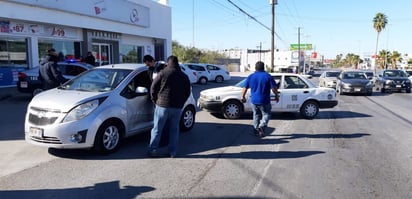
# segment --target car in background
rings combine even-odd
[[[335,89],[337,84],[338,76],[340,75],[341,71],[325,71],[320,75],[319,80],[319,86],[322,87],[326,87]]]
[[[38,67],[27,70],[19,72],[18,75],[17,88],[19,92],[25,93],[29,93],[33,96],[34,96],[43,91],[43,87],[42,83],[39,78],[39,67]],[[88,64],[79,62],[68,61],[66,62],[58,62],[58,67],[62,74],[66,79],[71,79],[85,71],[89,70],[94,67],[93,66]]]
[[[197,72],[191,69],[183,64],[180,64],[181,70],[187,75],[189,79],[191,84],[196,83],[198,81],[197,76]]]
[[[405,71],[408,76],[408,77],[412,82],[412,70],[407,70]]]
[[[367,78],[366,74],[362,71],[342,71],[338,77],[336,88],[337,91],[340,95],[352,93],[353,94],[361,93],[370,96],[373,94],[373,83]]]
[[[119,146],[123,138],[148,131],[153,127],[154,105],[150,99],[149,90],[151,82],[146,66],[142,64],[113,64],[94,68],[70,80],[61,86],[41,93],[35,96],[28,105],[25,120],[25,139],[28,143],[53,148],[91,148],[103,153],[109,153],[115,151]],[[189,131],[195,123],[195,101],[191,93],[183,108],[180,119],[180,131]]]
[[[210,72],[211,76],[209,80],[212,81],[216,81],[214,82],[220,83],[227,80],[230,80],[231,78],[229,71],[226,70],[224,66],[215,65],[211,64],[204,64],[209,72]]]
[[[377,90],[379,91],[380,90],[383,94],[387,91],[397,91],[399,92],[404,91],[407,93],[411,93],[411,81],[408,77],[409,75],[405,72],[401,70],[397,70],[393,69],[394,70],[384,70],[379,73],[377,79],[376,77],[375,85]]]
[[[335,107],[338,103],[335,89],[318,87],[305,77],[301,75],[288,73],[270,73],[278,85],[279,97],[279,103],[274,100],[275,96],[271,92],[271,98],[272,112],[299,112],[305,119],[312,119],[317,116],[319,109]],[[236,119],[241,117],[243,113],[252,113],[252,108],[250,95],[250,88],[246,95],[246,103],[241,103],[242,92],[246,78],[242,80],[234,86],[229,86],[204,90],[200,94],[198,101],[198,106],[208,112],[221,114],[228,119]]]
[[[212,76],[210,72],[206,67],[205,65],[192,63],[184,63],[187,67],[195,71],[196,71],[197,81],[197,83],[201,84],[205,84],[212,79]]]

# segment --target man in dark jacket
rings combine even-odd
[[[55,49],[52,48],[48,50],[48,54],[45,60],[40,64],[39,71],[39,77],[43,84],[43,89],[46,90],[54,88],[61,85],[63,83],[67,81],[62,75],[61,71],[58,69],[58,65],[57,63],[59,60],[58,56],[55,50]]]
[[[178,139],[179,139],[179,123],[182,109],[191,92],[191,88],[189,79],[181,70],[176,56],[170,56],[167,61],[168,63],[167,67],[161,71],[159,73],[153,81],[151,88],[151,99],[156,105],[154,115],[154,126],[151,132],[151,137],[148,155],[151,157],[157,157],[158,155],[157,150],[162,132],[165,130],[169,132],[169,149],[170,157],[174,157],[176,155]]]
[[[93,66],[95,66],[96,62],[95,64],[95,58],[92,53],[93,52],[88,52],[86,57],[84,61],[86,61],[84,62]]]

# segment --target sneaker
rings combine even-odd
[[[258,136],[262,138],[263,137],[265,137],[264,127],[260,127],[256,130],[258,130]]]
[[[147,154],[149,158],[156,158],[160,157],[160,154],[156,151],[158,150],[151,150],[153,151],[149,151]]]

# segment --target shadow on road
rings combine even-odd
[[[286,140],[293,139],[307,138],[316,139],[347,139],[360,138],[366,136],[370,136],[370,134],[364,133],[343,134],[331,133],[327,133],[325,134],[288,134],[274,135],[270,135],[268,136],[277,137],[282,137],[282,139],[288,139]]]
[[[51,198],[67,199],[76,198],[119,198],[130,199],[135,198],[139,195],[146,192],[154,191],[155,188],[147,186],[124,186],[122,189],[119,185],[119,181],[112,181],[110,182],[98,183],[93,186],[75,188],[59,189],[51,189],[29,190],[8,190],[6,191],[0,190],[0,198],[9,199],[34,198],[40,198],[44,199]]]
[[[187,155],[181,158],[218,158],[233,159],[231,158],[238,159],[283,159],[300,158],[318,154],[326,153],[322,151],[246,151],[248,152],[232,153],[226,153],[204,154],[206,155],[201,154]]]

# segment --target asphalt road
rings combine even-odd
[[[238,120],[226,120],[215,117],[204,111],[197,112],[196,125],[192,131],[181,134],[179,153],[179,158],[146,159],[145,154],[149,138],[146,133],[127,140],[117,153],[105,156],[98,155],[90,151],[78,150],[56,150],[43,148],[26,144],[23,139],[23,128],[25,109],[29,101],[28,97],[20,95],[0,101],[0,198],[181,198],[185,197],[198,198],[337,198],[412,198],[412,146],[412,114],[412,95],[404,93],[381,94],[375,93],[372,97],[358,96],[339,96],[339,105],[332,109],[323,109],[314,120],[306,120],[295,114],[274,114],[269,125],[270,135],[262,139],[251,135],[252,116],[248,115]],[[199,91],[208,88],[234,84],[240,77],[234,77],[232,81],[221,84],[211,83],[205,86],[195,85],[193,90],[196,97]]]

